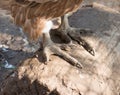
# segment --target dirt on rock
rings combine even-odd
[[[120,58],[119,60],[120,54],[120,43],[119,45],[120,39],[120,13],[117,11],[99,4],[92,7],[87,8],[82,8],[75,13],[70,18],[70,22],[71,26],[75,27],[84,28],[88,28],[94,31],[94,33],[89,35],[83,35],[83,38],[90,43],[93,47],[95,51],[95,56],[92,56],[87,52],[82,47],[77,44],[76,43],[76,47],[71,48],[69,53],[76,58],[83,64],[84,68],[85,69],[79,70],[77,69],[72,66],[67,62],[57,56],[51,56],[51,61],[48,65],[42,64],[40,67],[39,71],[41,75],[39,76],[43,77],[38,81],[45,83],[50,79],[50,83],[49,87],[54,88],[54,85],[56,88],[56,84],[61,82],[61,75],[62,77],[62,83],[64,84],[64,88],[68,91],[66,95],[69,95],[69,91],[74,91],[74,95],[120,95]],[[12,65],[16,67],[23,62],[25,62],[23,64],[27,65],[31,72],[35,72],[34,71],[35,68],[37,73],[38,72],[36,68],[39,64],[38,60],[34,59],[33,58],[33,63],[36,63],[36,65],[32,65],[32,60],[28,66],[29,57],[30,59],[32,55],[33,57],[33,52],[32,52],[28,49],[26,49],[26,39],[20,29],[20,28],[15,25],[11,22],[11,17],[7,11],[1,9],[0,12],[0,57],[5,60],[0,60],[0,84],[13,72],[15,68],[6,68],[5,64],[7,60],[8,64]],[[30,79],[32,77],[35,82],[36,83],[38,83],[34,79],[33,75],[29,75],[29,69],[28,72],[26,70],[26,75],[28,75]],[[24,73],[25,72],[20,69],[24,69],[21,66],[18,71],[18,75],[20,75],[20,73]],[[40,87],[45,87],[45,90],[46,88],[49,93],[49,91],[42,83]],[[64,90],[60,91],[58,88],[59,92],[64,93]],[[30,84],[29,78],[25,78],[27,79],[29,84]],[[44,66],[44,70],[47,72],[43,72],[43,68]],[[22,79],[17,79],[21,82]],[[51,80],[51,76],[52,76],[53,80]],[[71,85],[72,82],[75,85]],[[51,86],[51,83],[55,83],[53,84]],[[33,66],[33,68],[29,67]],[[46,77],[50,75],[50,77]],[[73,75],[72,77],[70,76]]]

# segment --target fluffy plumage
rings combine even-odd
[[[42,35],[42,31],[45,27],[45,25],[46,21],[51,20],[55,18],[60,17],[67,13],[76,11],[79,7],[79,6],[82,1],[83,0],[12,0],[11,3],[11,11],[12,15],[14,18],[15,24],[17,24],[17,25],[22,27],[25,33],[26,32],[28,36],[31,40],[36,40]]]

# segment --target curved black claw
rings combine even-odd
[[[80,64],[76,64],[76,66],[77,68],[82,69],[84,67]]]
[[[83,39],[82,39],[78,33],[71,33],[71,35],[68,31],[68,36],[73,40],[77,42],[79,44],[87,51],[92,55],[95,56],[95,53],[91,46]]]
[[[84,40],[81,38],[79,38],[79,42],[78,43],[82,46],[84,46],[82,47],[92,55],[95,56],[95,53],[91,46]]]
[[[95,53],[93,49],[87,51],[92,55],[95,56]]]

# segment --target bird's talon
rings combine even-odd
[[[92,55],[94,56],[95,54],[94,50],[92,48],[85,40],[80,37],[80,34],[81,34],[82,35],[87,33],[94,32],[88,29],[82,29],[78,32],[76,32],[72,33],[71,31],[67,33],[70,38],[75,41],[80,45],[87,51]],[[77,33],[81,33],[79,34]],[[75,30],[75,29],[74,28],[74,30]],[[77,30],[77,29],[76,28],[76,30]],[[78,28],[78,30],[79,30],[79,29]],[[73,31],[73,30],[72,29],[72,31]]]
[[[95,56],[95,54],[94,50],[89,50],[91,51],[88,51],[91,55]]]
[[[82,69],[84,67],[82,65],[78,63],[76,66],[78,68]]]

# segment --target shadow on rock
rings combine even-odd
[[[14,77],[10,76],[12,77],[7,80],[6,79],[6,83],[4,83],[3,88],[1,90],[0,95],[60,95],[58,91],[55,89],[51,91],[50,90],[46,85],[39,82],[40,81],[34,80],[32,83],[27,76],[25,76],[22,78],[21,79],[17,77]],[[11,87],[12,84],[12,89]]]

